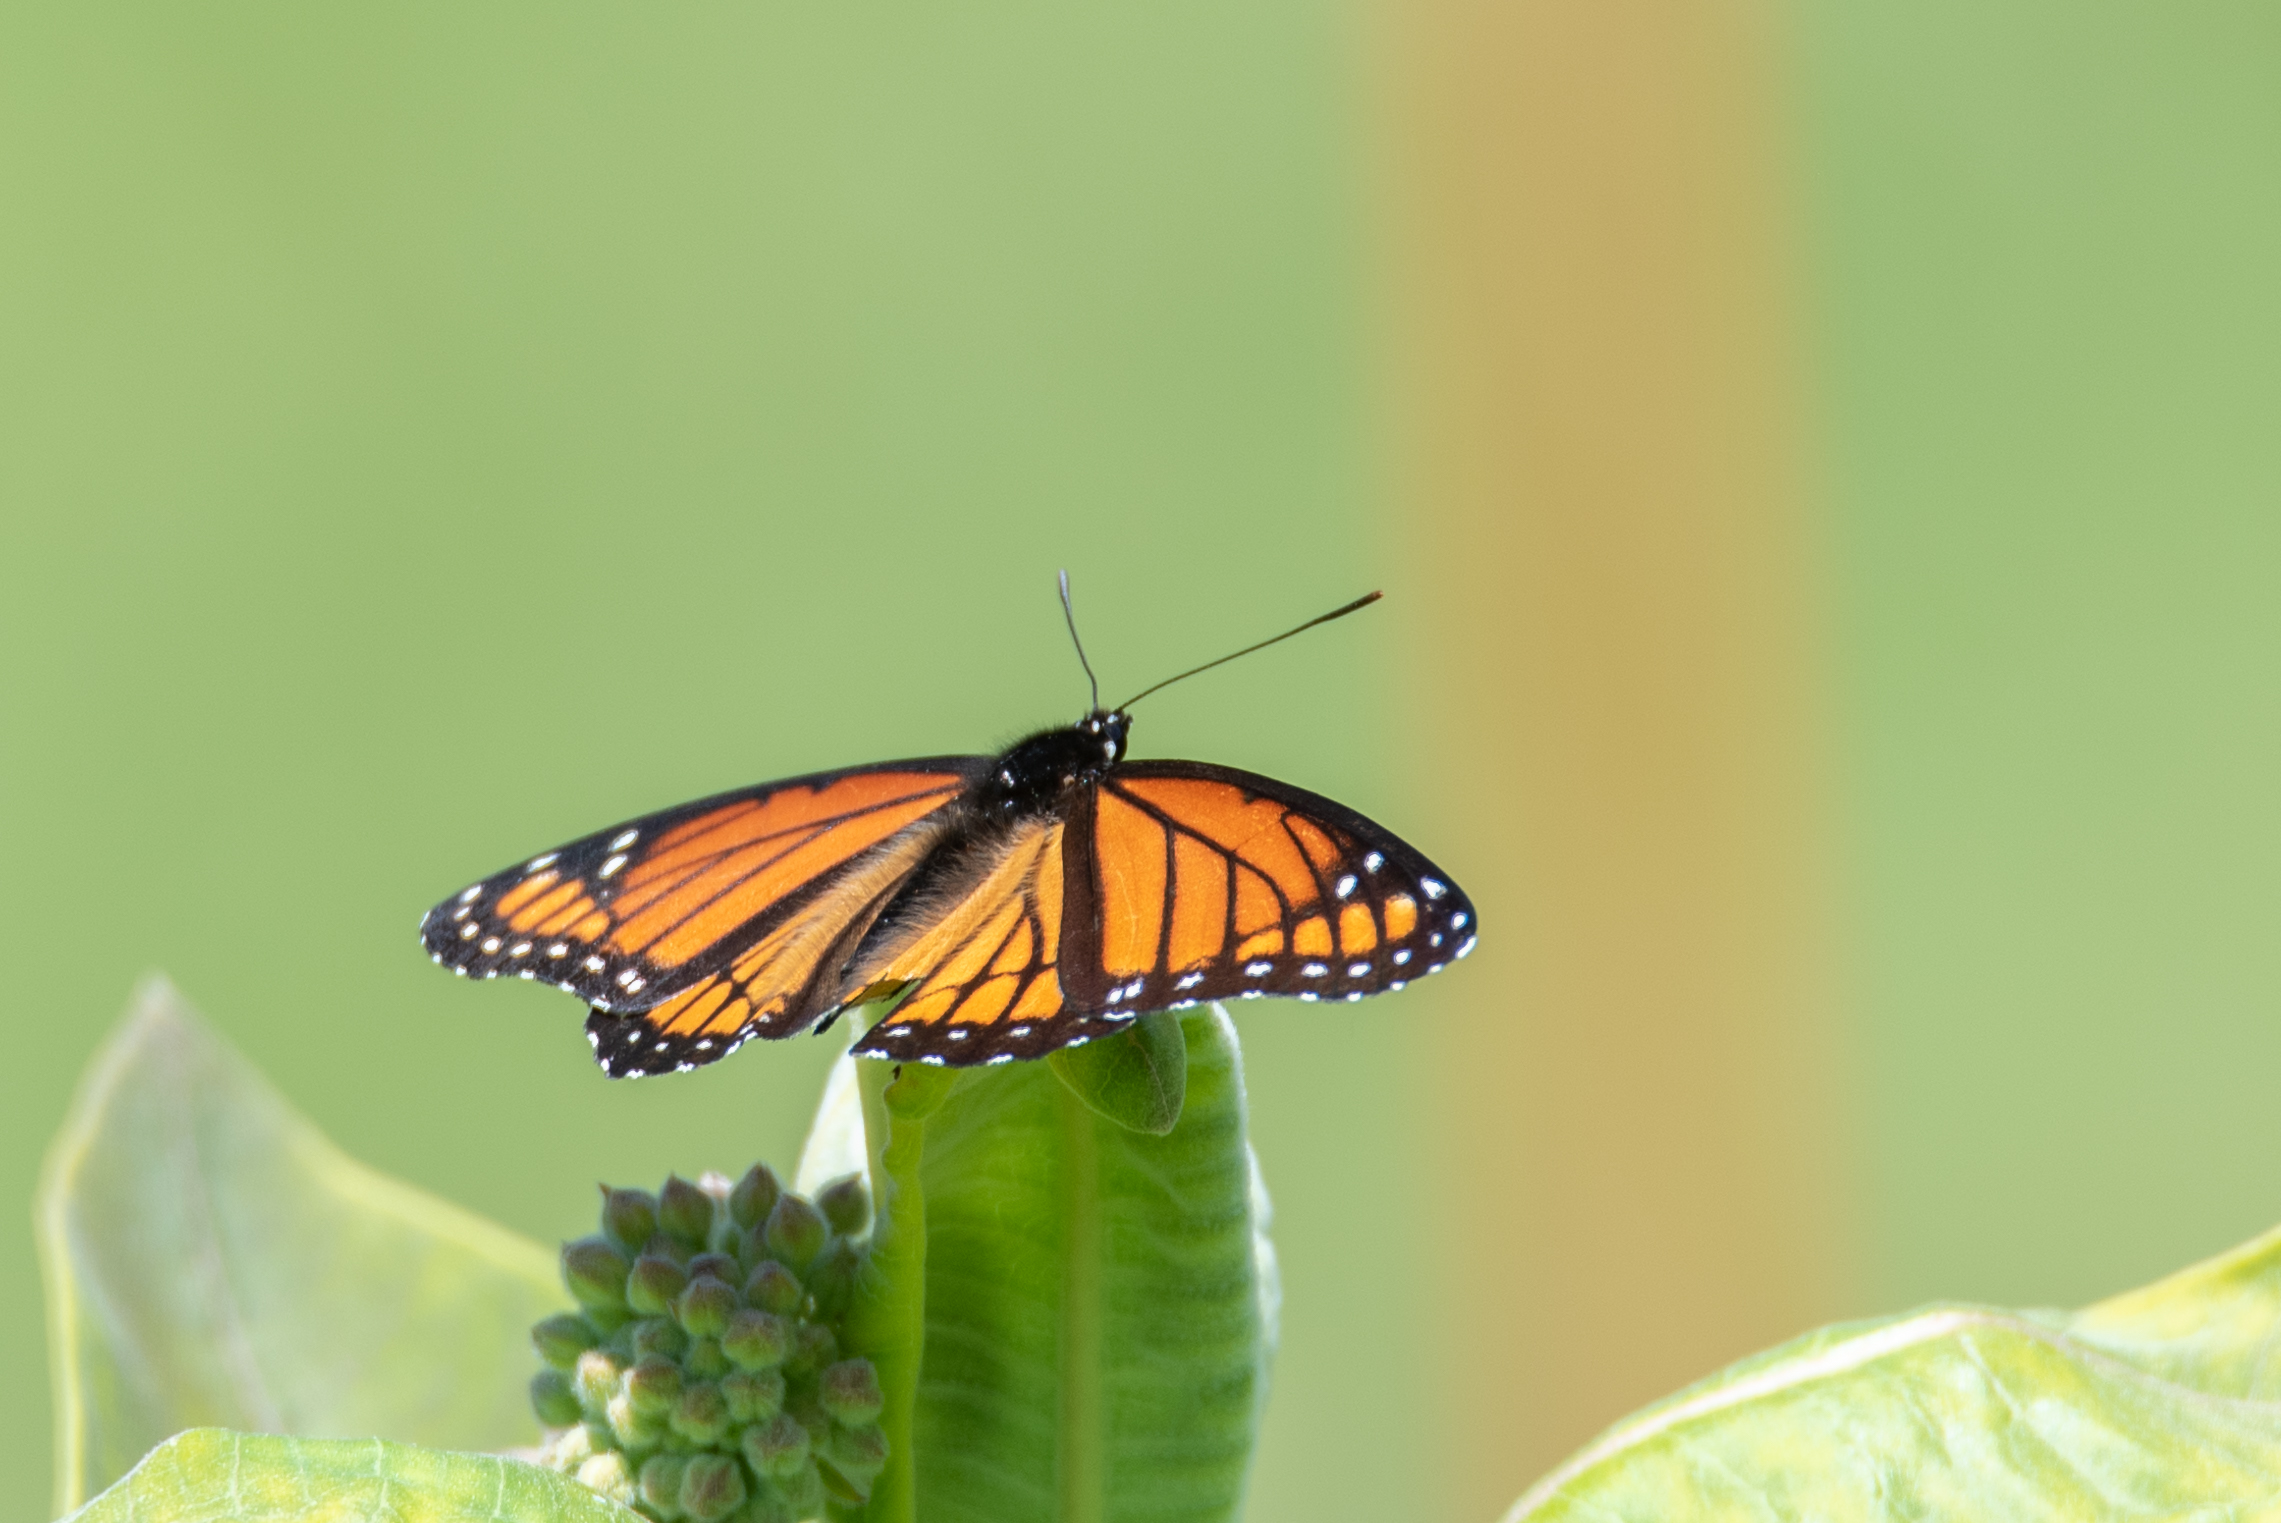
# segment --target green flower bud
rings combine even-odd
[[[747,1273],[768,1255],[763,1238],[764,1226],[757,1226],[738,1235],[734,1244],[736,1256],[741,1268]]]
[[[657,1200],[648,1191],[637,1189],[613,1189],[604,1185],[601,1224],[603,1232],[629,1254],[638,1253],[657,1229]]]
[[[600,1350],[590,1350],[580,1355],[572,1371],[572,1389],[588,1413],[599,1415],[612,1394],[616,1391],[624,1366],[618,1359]]]
[[[730,1216],[738,1227],[749,1230],[763,1222],[783,1192],[777,1177],[764,1163],[756,1163],[736,1185],[729,1198]]]
[[[606,1339],[632,1321],[634,1315],[628,1308],[621,1306],[611,1307],[587,1306],[584,1311],[585,1319]]]
[[[530,1394],[533,1408],[542,1426],[550,1429],[563,1428],[580,1422],[583,1414],[582,1405],[568,1375],[562,1369],[546,1368],[535,1375],[530,1384]]]
[[[812,1440],[819,1440],[832,1426],[829,1415],[818,1401],[811,1381],[803,1387],[795,1386],[788,1394],[785,1410],[810,1433]]]
[[[623,1455],[614,1452],[596,1455],[582,1463],[576,1474],[581,1485],[612,1501],[630,1506],[636,1496],[633,1477]]]
[[[886,1456],[877,1372],[866,1360],[841,1360],[834,1328],[865,1272],[873,1207],[861,1174],[832,1181],[813,1200],[789,1192],[766,1165],[755,1165],[738,1183],[709,1172],[693,1184],[675,1175],[657,1192],[604,1189],[601,1235],[564,1245],[563,1274],[584,1312],[550,1317],[533,1328],[533,1343],[548,1366],[531,1385],[532,1408],[551,1433],[539,1452],[545,1464],[592,1481],[610,1499],[635,1506],[653,1523],[792,1523],[857,1516]]]
[[[829,1233],[828,1224],[814,1206],[798,1195],[787,1193],[780,1198],[768,1217],[763,1230],[763,1240],[771,1255],[796,1271],[804,1269],[822,1248]]]
[[[656,1354],[677,1361],[688,1348],[689,1339],[678,1323],[671,1316],[658,1316],[635,1323],[628,1329],[627,1347],[634,1360]]]
[[[715,1384],[690,1384],[675,1403],[668,1419],[671,1429],[694,1446],[712,1445],[726,1435],[730,1425],[730,1414],[727,1400]]]
[[[790,1325],[782,1316],[750,1308],[735,1312],[720,1339],[722,1349],[735,1364],[746,1369],[769,1369],[782,1364],[791,1352],[792,1334]]]
[[[689,1276],[681,1266],[669,1258],[645,1252],[633,1265],[626,1283],[625,1299],[631,1309],[644,1316],[657,1316],[668,1312],[688,1282]]]
[[[583,1423],[566,1429],[543,1452],[543,1462],[557,1471],[574,1474],[585,1460],[612,1447],[612,1442],[605,1428],[599,1430],[592,1423]]]
[[[658,1518],[670,1521],[681,1516],[679,1495],[687,1462],[686,1455],[658,1454],[645,1461],[639,1472],[638,1487],[641,1503]]]
[[[819,1517],[824,1510],[826,1493],[815,1464],[807,1461],[774,1482],[790,1504],[795,1517],[804,1519]]]
[[[628,1392],[621,1390],[607,1405],[607,1427],[613,1444],[621,1450],[638,1455],[656,1447],[664,1439],[666,1428],[661,1417],[638,1410]]]
[[[729,1255],[709,1252],[696,1255],[689,1259],[686,1267],[689,1279],[709,1278],[731,1287],[740,1283],[743,1273],[736,1258]]]
[[[787,1413],[780,1413],[766,1422],[756,1423],[744,1429],[740,1443],[742,1453],[756,1474],[784,1479],[806,1466],[811,1444],[809,1431]]]
[[[600,1340],[594,1328],[585,1319],[574,1314],[561,1314],[543,1319],[532,1330],[532,1340],[543,1361],[560,1370],[573,1369],[580,1354],[597,1345]]]
[[[654,1353],[642,1359],[625,1375],[625,1391],[636,1412],[646,1416],[663,1416],[683,1393],[683,1375],[679,1365]]]
[[[734,1460],[720,1454],[700,1454],[690,1458],[683,1472],[679,1501],[681,1510],[698,1523],[716,1523],[743,1504],[746,1498],[746,1489],[742,1472]]]
[[[700,1249],[708,1244],[714,1217],[714,1203],[699,1187],[675,1175],[669,1177],[659,1196],[658,1215],[661,1229],[666,1233]]]
[[[837,1340],[829,1327],[813,1323],[801,1323],[795,1333],[793,1348],[786,1362],[788,1374],[796,1375],[817,1371],[830,1364],[837,1358]]]
[[[758,1309],[788,1316],[798,1311],[806,1299],[806,1291],[792,1271],[774,1259],[763,1259],[744,1284],[743,1297],[747,1304]]]
[[[888,1444],[883,1430],[874,1422],[846,1427],[834,1427],[825,1444],[825,1457],[836,1470],[852,1484],[860,1496],[867,1497],[871,1483],[884,1467],[889,1456]]]
[[[693,1339],[681,1361],[685,1374],[697,1379],[716,1380],[730,1372],[734,1365],[724,1352],[719,1342],[712,1338]]]
[[[851,1427],[875,1423],[882,1409],[883,1399],[874,1366],[868,1359],[858,1358],[835,1363],[823,1370],[818,1383],[818,1400],[835,1423]]]
[[[721,1281],[709,1277],[691,1280],[675,1304],[675,1316],[684,1330],[696,1337],[717,1337],[725,1330],[738,1302],[737,1291]]]
[[[859,1236],[868,1228],[871,1214],[871,1204],[865,1180],[860,1173],[851,1173],[827,1183],[817,1194],[815,1203],[835,1231],[844,1236]]]
[[[563,1278],[571,1293],[583,1306],[599,1308],[624,1308],[629,1263],[627,1257],[606,1238],[591,1237],[564,1245],[561,1258]]]
[[[836,1321],[852,1301],[864,1261],[864,1249],[846,1239],[836,1238],[826,1246],[808,1272],[808,1282],[815,1300],[816,1315]]]
[[[765,1371],[745,1370],[732,1371],[719,1382],[719,1388],[729,1404],[732,1422],[742,1425],[766,1421],[781,1411],[785,1394],[785,1381],[781,1370],[770,1369]]]
[[[754,1488],[742,1516],[744,1523],[799,1523],[803,1516],[794,1506],[778,1483],[763,1478]]]

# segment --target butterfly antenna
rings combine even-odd
[[[1091,691],[1091,713],[1101,713],[1098,697],[1098,683],[1084,651],[1074,620],[1068,573],[1064,567],[1059,574],[1059,591],[1067,625],[1082,666],[1088,678]]]
[[[1151,686],[1119,706],[1116,712],[1123,712],[1142,699],[1172,684],[1290,638],[1305,631],[1355,612],[1379,600],[1384,595],[1379,591],[1374,591],[1362,597],[1273,637],[1171,677]]]

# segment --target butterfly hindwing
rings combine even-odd
[[[1358,1000],[1437,970],[1471,950],[1475,931],[1473,907],[1449,876],[1392,833],[1330,799],[1257,775],[1197,762],[1122,763],[1110,769],[1080,809],[1071,864],[1094,913],[1073,916],[1059,970],[1071,1007],[1105,1014],[1184,1007],[1201,1000],[1280,995],[1309,1000]]]
[[[548,982],[586,999],[602,1018],[651,1012],[717,980],[733,977],[736,997],[790,1019],[834,946],[915,867],[928,822],[954,800],[989,759],[954,757],[862,767],[796,778],[710,798],[601,831],[485,879],[432,909],[422,922],[422,940],[435,961],[473,977],[517,976]]]
[[[853,1049],[863,1055],[964,1067],[1032,1058],[1118,1029],[1126,1018],[1073,1010],[1064,999],[1059,975],[1064,929],[1071,902],[1066,877],[1065,823],[1057,817],[1035,817],[1020,822],[964,874],[960,882],[926,913],[864,953],[850,980],[873,998],[902,996],[895,1006]]]

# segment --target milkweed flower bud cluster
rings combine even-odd
[[[674,1176],[659,1192],[605,1188],[599,1233],[564,1246],[561,1272],[581,1311],[547,1318],[532,1330],[546,1367],[532,1382],[533,1406],[549,1433],[545,1462],[660,1523],[796,1523],[825,1515],[828,1501],[860,1505],[887,1459],[877,1374],[868,1360],[841,1358],[837,1331],[867,1254],[870,1201],[859,1176],[826,1185],[813,1201],[784,1189],[766,1165],[755,1165],[737,1184],[710,1173],[695,1185]]]

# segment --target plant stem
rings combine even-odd
[[[886,1466],[875,1480],[865,1516],[869,1523],[918,1523],[914,1421],[925,1326],[926,1221],[920,1174],[926,1121],[887,1093],[901,1070],[885,1062],[860,1061],[858,1074],[877,1221],[869,1262],[846,1321],[850,1351],[874,1362],[884,1400],[880,1423],[890,1448]]]
[[[1099,1523],[1106,1515],[1106,1451],[1102,1312],[1103,1277],[1097,1117],[1067,1085],[1056,1085],[1063,1142],[1061,1164],[1063,1251],[1058,1468],[1058,1523]]]

